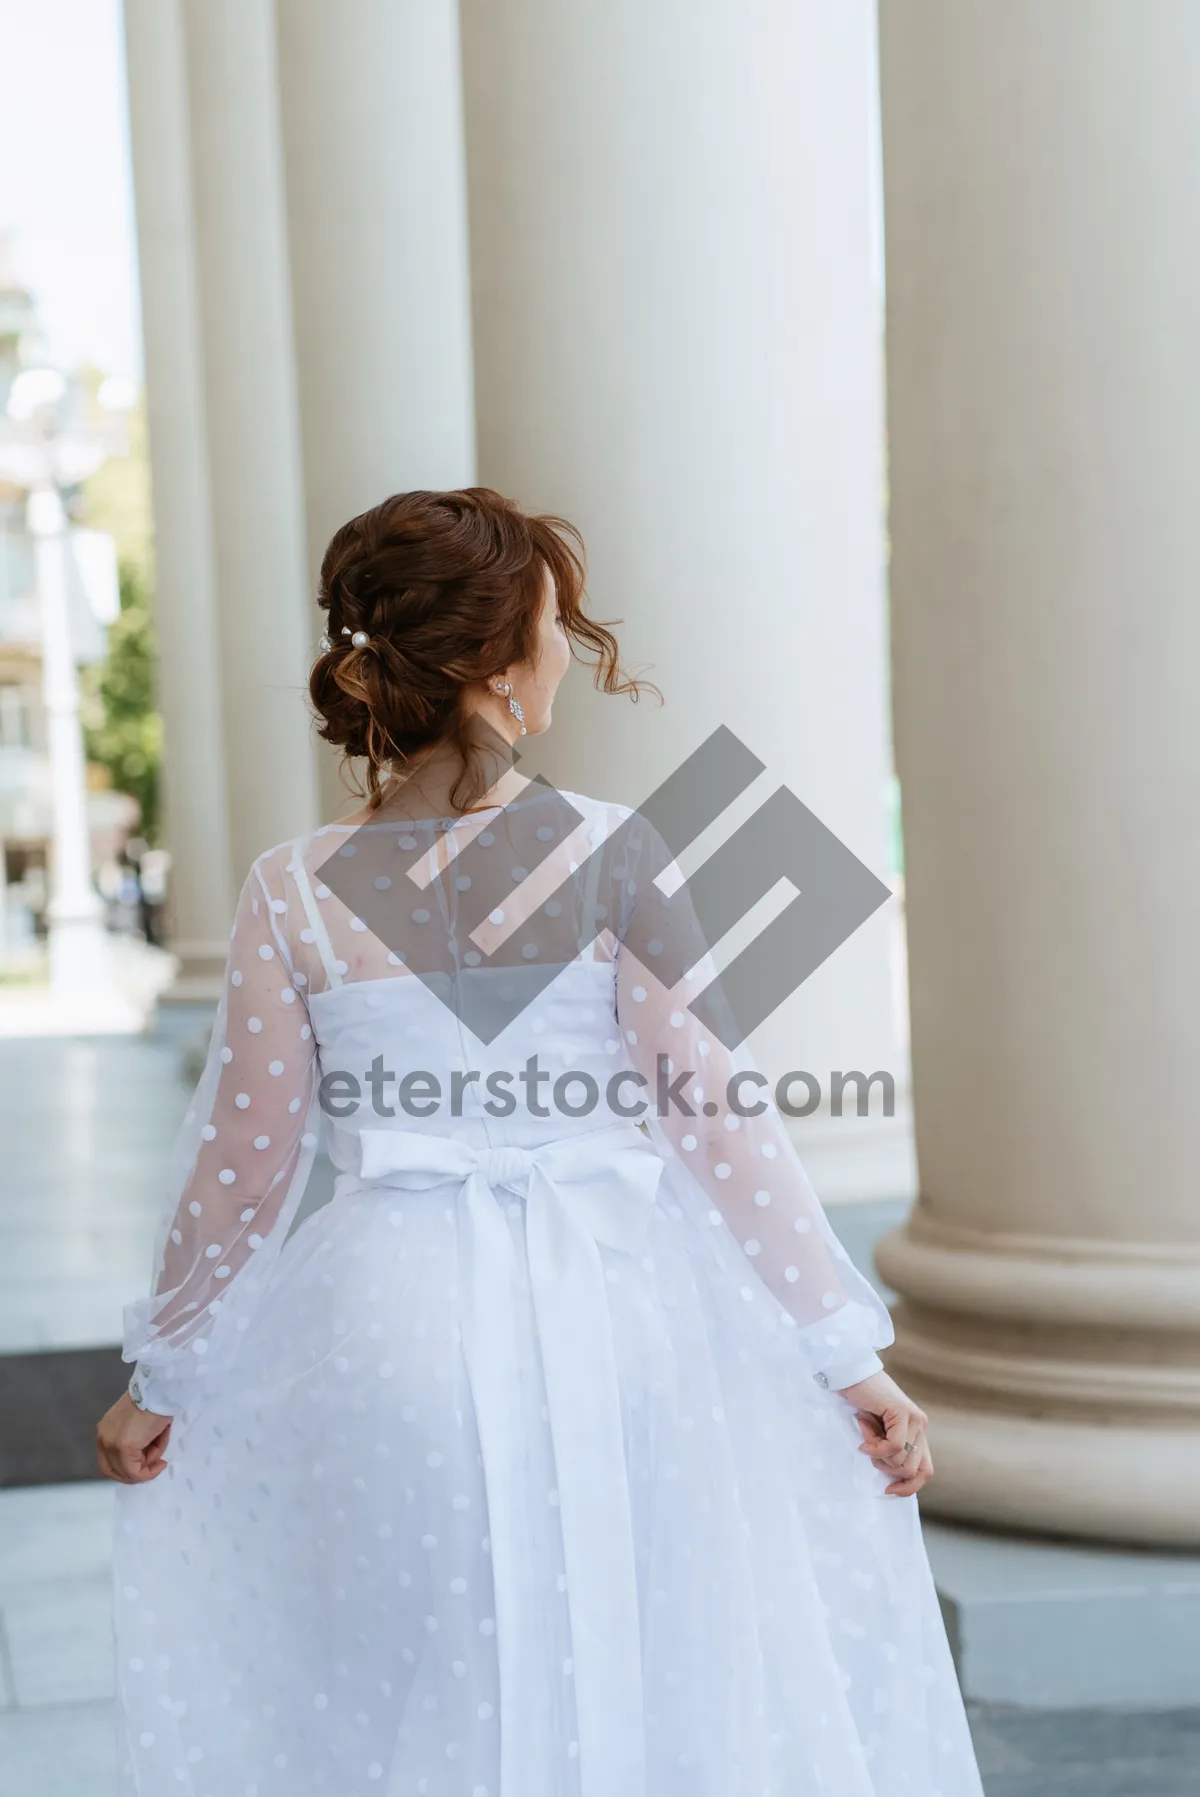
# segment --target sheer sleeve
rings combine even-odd
[[[267,1267],[282,1245],[306,1182],[318,1138],[316,1051],[305,998],[304,975],[294,968],[286,932],[288,905],[275,856],[265,856],[252,868],[240,897],[220,1005],[205,1068],[176,1147],[170,1197],[158,1243],[151,1295],[126,1310],[124,1359],[137,1362],[142,1398],[149,1408],[168,1415],[185,1406],[199,1381],[230,1360]]]
[[[744,1048],[730,1050],[689,1008],[703,992],[710,1017],[720,1005],[717,974],[681,874],[652,828],[636,818],[627,829],[629,847],[620,870],[625,891],[617,952],[617,1009],[624,1044],[652,1099],[646,1122],[661,1151],[677,1157],[710,1204],[713,1223],[730,1231],[747,1263],[782,1306],[817,1381],[837,1391],[880,1369],[878,1350],[893,1341],[892,1321],[882,1300],[852,1263],[830,1226],[769,1092],[767,1081]]]

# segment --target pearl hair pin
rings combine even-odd
[[[349,638],[353,647],[362,648],[369,646],[371,639],[368,633],[364,631],[357,631],[352,633],[349,627],[343,627],[341,635]],[[319,640],[319,647],[323,653],[328,653],[334,646],[334,642],[327,633],[321,636]]]
[[[342,637],[349,637],[352,646],[356,648],[364,648],[369,646],[371,639],[369,633],[361,630],[351,632],[350,627],[343,627],[341,633]],[[321,646],[326,652],[334,646],[327,634],[321,637]]]

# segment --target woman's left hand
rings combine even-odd
[[[143,1483],[158,1477],[166,1469],[165,1450],[169,1441],[172,1421],[170,1417],[138,1409],[129,1393],[125,1391],[95,1427],[100,1475],[125,1484]]]
[[[881,1371],[841,1391],[840,1395],[853,1405],[863,1439],[859,1451],[869,1455],[878,1469],[894,1476],[887,1488],[887,1495],[907,1496],[916,1494],[933,1475],[934,1469],[927,1438],[928,1418],[889,1375]]]

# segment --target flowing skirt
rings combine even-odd
[[[972,1747],[920,1534],[916,1500],[887,1498],[846,1403],[813,1382],[776,1307],[669,1165],[638,1251],[598,1246],[607,1326],[594,1354],[613,1386],[614,1417],[562,1414],[530,1284],[525,1209],[517,1199],[500,1206],[508,1234],[511,1338],[491,1344],[476,1314],[456,1187],[398,1194],[383,1188],[341,1195],[303,1225],[284,1249],[245,1332],[233,1373],[176,1420],[166,1473],[150,1485],[119,1490],[116,1575],[119,1696],[126,1789],[150,1797],[887,1797],[981,1797]],[[607,1450],[610,1462],[566,1493],[567,1432]],[[479,1379],[490,1364],[489,1414],[483,1418]]]

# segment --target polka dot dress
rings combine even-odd
[[[192,1797],[978,1797],[982,1793],[912,1499],[887,1499],[839,1388],[869,1374],[891,1335],[887,1313],[841,1251],[755,1071],[697,1019],[713,971],[660,840],[625,809],[535,789],[502,812],[323,831],[259,858],[242,894],[213,1045],[182,1136],[150,1295],[126,1315],[126,1345],[150,1405],[174,1417],[166,1474],[117,1494],[117,1668],[124,1790]],[[292,1229],[320,1133],[340,1173],[333,1201]]]

